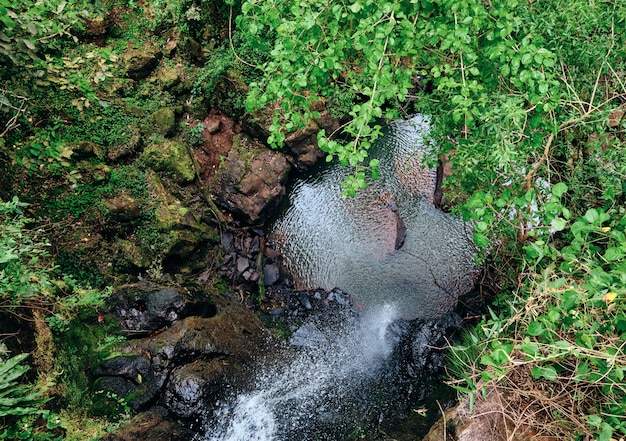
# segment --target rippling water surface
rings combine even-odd
[[[394,303],[405,316],[421,318],[435,318],[455,307],[458,296],[471,290],[475,276],[474,255],[470,231],[465,223],[434,208],[429,197],[423,196],[434,192],[434,172],[423,171],[420,166],[422,155],[430,149],[427,143],[428,120],[418,115],[412,120],[396,122],[372,150],[372,155],[380,159],[380,179],[371,182],[353,198],[341,198],[341,182],[349,171],[338,165],[333,165],[309,178],[299,181],[289,195],[290,206],[275,224],[270,235],[280,246],[286,267],[298,287],[313,289],[319,287],[329,290],[336,287],[371,305]],[[396,250],[398,215],[404,227],[406,237],[401,247]]]

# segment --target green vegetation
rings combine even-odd
[[[0,168],[0,313],[34,317],[39,338],[59,356],[49,368],[65,374],[54,389],[66,411],[82,415],[81,426],[93,415],[117,416],[125,411],[123,402],[107,408],[107,399],[92,407],[83,392],[90,390],[88,367],[114,350],[115,331],[84,325],[107,292],[89,289],[107,280],[94,267],[127,263],[91,261],[95,247],[107,247],[105,253],[122,255],[136,268],[148,268],[145,256],[156,256],[153,269],[179,238],[175,220],[188,219],[185,190],[170,195],[161,179],[147,170],[145,149],[159,131],[168,142],[202,146],[203,120],[210,106],[239,120],[262,109],[275,109],[267,143],[279,148],[291,132],[319,116],[320,103],[344,125],[335,133],[319,132],[318,143],[330,159],[356,167],[355,174],[344,182],[344,194],[352,195],[377,173],[377,161],[368,161],[368,150],[386,122],[416,112],[431,115],[433,143],[450,158],[455,173],[446,182],[447,197],[457,203],[453,210],[475,225],[474,239],[495,278],[496,299],[489,314],[451,353],[451,368],[457,374],[456,388],[471,395],[494,389],[517,388],[520,409],[533,409],[517,419],[548,434],[581,439],[588,432],[601,441],[626,435],[626,395],[624,385],[626,326],[626,183],[626,3],[619,1],[546,0],[520,1],[441,0],[318,2],[174,0],[122,1],[0,1]],[[0,379],[12,400],[32,400],[25,415],[0,415],[3,431],[25,418],[32,423],[45,415],[42,390],[25,379],[26,358],[19,355],[1,362],[0,375],[11,364],[16,375]],[[153,50],[156,73],[145,79],[130,78],[129,62]],[[109,32],[87,34],[98,17]],[[49,238],[50,225],[62,226],[63,233]],[[106,200],[120,196],[116,215]],[[39,364],[36,373],[43,378],[50,373]],[[51,431],[57,420],[47,419]],[[63,241],[73,246],[56,248]]]
[[[458,213],[475,224],[474,241],[484,250],[480,261],[489,262],[498,274],[498,297],[491,313],[452,353],[452,365],[463,381],[456,386],[469,394],[494,388],[513,388],[525,413],[511,418],[546,433],[572,439],[590,433],[603,440],[626,435],[626,392],[623,386],[626,341],[624,199],[626,60],[626,4],[617,1],[595,2],[549,0],[494,2],[441,0],[328,3],[311,0],[297,3],[245,0],[237,24],[249,31],[249,43],[273,56],[260,66],[265,76],[251,84],[246,107],[251,111],[278,102],[269,143],[280,146],[288,133],[320,115],[310,109],[320,100],[331,108],[339,103],[350,117],[340,134],[320,133],[319,142],[328,157],[357,167],[355,174],[344,183],[344,193],[350,195],[365,184],[368,166],[375,173],[376,164],[367,162],[367,149],[380,133],[382,121],[396,118],[406,111],[432,115],[435,143],[450,156],[455,174],[447,182],[448,196],[456,200]],[[518,381],[524,368],[535,381],[531,387]],[[336,101],[339,90],[345,99]]]

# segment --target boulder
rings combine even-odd
[[[107,312],[113,315],[120,324],[122,331],[128,335],[146,335],[153,331],[170,326],[176,320],[184,318],[186,303],[182,290],[176,288],[159,286],[146,282],[124,285],[115,289],[107,301]]]
[[[154,45],[150,44],[146,44],[139,49],[133,48],[128,49],[120,58],[121,64],[126,72],[126,75],[133,80],[137,80],[145,78],[151,74],[158,64],[162,56],[161,51]]]
[[[179,183],[188,183],[193,181],[195,177],[195,173],[192,161],[184,144],[177,140],[159,138],[146,146],[141,156],[142,160],[152,169],[161,173]]]
[[[126,190],[123,190],[116,195],[104,201],[104,205],[107,209],[109,218],[115,221],[122,222],[130,222],[139,218],[141,214],[141,207],[137,200],[130,195]]]
[[[285,193],[285,183],[290,167],[288,162],[283,154],[266,148],[259,142],[240,132],[233,138],[233,145],[228,156],[221,164],[214,177],[214,183],[216,202],[249,224],[260,223],[264,221]]]
[[[317,138],[317,134],[323,128],[328,136],[338,130],[340,125],[338,120],[329,114],[322,102],[317,102],[312,105],[311,110],[319,113],[319,118],[309,119],[305,127],[287,134],[284,142],[287,152],[293,156],[295,166],[301,170],[306,170],[326,154],[318,147]],[[242,123],[245,130],[260,139],[266,139],[270,134],[269,128],[273,123],[274,111],[278,105],[265,107],[252,114],[245,115]]]
[[[171,107],[165,107],[155,111],[152,115],[152,126],[151,128],[154,134],[155,133],[162,136],[166,136],[171,135],[175,128],[176,121],[175,118],[175,110]]]

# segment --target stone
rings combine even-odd
[[[304,324],[296,330],[289,340],[290,345],[298,347],[310,347],[308,348],[318,347],[329,343],[328,339],[314,324],[309,322]]]
[[[192,182],[195,178],[195,173],[192,161],[185,146],[181,141],[161,138],[147,145],[141,156],[142,160],[153,170],[159,172],[181,184]]]
[[[494,388],[488,388],[486,394],[476,393],[475,405],[470,405],[469,397],[465,398],[455,406],[445,411],[445,415],[436,422],[422,441],[436,441],[447,439],[458,441],[503,441],[507,440],[520,441],[553,441],[560,438],[544,435],[539,435],[537,431],[523,425],[518,421],[511,420],[506,411],[505,397],[500,396]]]
[[[163,90],[168,90],[174,87],[180,83],[180,76],[176,68],[174,67],[165,66],[156,72],[156,80]]]
[[[176,124],[175,117],[175,110],[170,107],[166,107],[160,109],[156,111],[152,114],[152,131],[158,135],[167,136],[173,133]]]
[[[186,300],[178,289],[154,285],[148,282],[136,283],[138,284],[123,285],[115,289],[107,301],[107,312],[113,315],[120,324],[123,332],[130,336],[141,336],[162,328],[169,326],[175,321],[185,317]]]
[[[134,126],[129,126],[124,130],[128,137],[126,142],[109,146],[107,150],[107,156],[109,160],[116,161],[125,158],[132,154],[139,152],[143,146],[143,140],[140,129]]]
[[[104,159],[104,149],[99,145],[93,142],[89,141],[80,141],[72,143],[66,146],[79,158],[93,158]]]
[[[128,49],[120,58],[121,64],[125,70],[128,77],[135,80],[146,78],[151,74],[158,64],[162,56],[161,51],[154,45],[150,44],[146,44],[139,49],[133,48]]]
[[[278,152],[268,149],[255,140],[242,133],[234,136],[233,145],[228,156],[221,164],[215,175],[213,185],[217,203],[239,217],[245,222],[251,224],[263,222],[277,205],[285,193],[285,184],[290,166],[284,155]]]
[[[102,438],[103,441],[180,441],[190,440],[194,438],[193,434],[187,429],[169,418],[167,410],[160,406],[155,406],[149,410],[134,416],[133,418]]]
[[[125,189],[115,196],[105,200],[104,203],[109,218],[115,221],[122,222],[130,222],[139,218],[141,214],[141,206]]]
[[[237,270],[240,274],[244,272],[248,267],[249,269],[249,262],[248,258],[241,256],[237,258]]]
[[[273,263],[263,265],[263,272],[264,282],[265,286],[272,286],[280,280],[282,276],[280,265],[275,262],[271,262]]]

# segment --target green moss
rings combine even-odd
[[[195,177],[195,173],[192,161],[184,144],[181,141],[158,138],[146,147],[141,157],[145,164],[154,170],[162,173],[166,176],[180,183],[185,183],[192,182]]]

